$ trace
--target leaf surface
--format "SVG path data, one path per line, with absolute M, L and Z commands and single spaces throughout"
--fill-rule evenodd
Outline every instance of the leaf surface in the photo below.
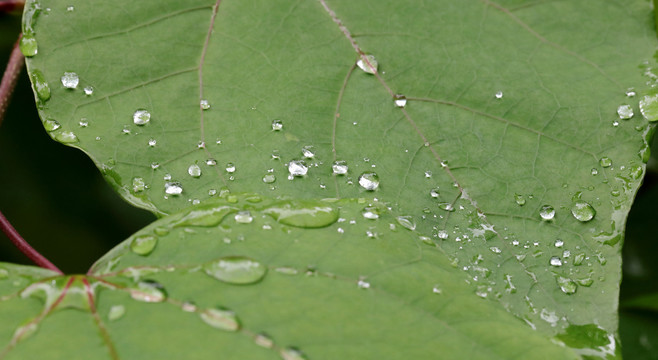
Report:
M 376 198 L 402 214 L 422 234 L 436 242 L 468 276 L 478 294 L 493 299 L 548 337 L 569 332 L 570 326 L 592 327 L 608 334 L 616 333 L 621 239 L 628 209 L 641 180 L 653 126 L 640 113 L 638 100 L 651 95 L 646 84 L 653 81 L 651 55 L 656 43 L 649 3 L 641 1 L 562 1 L 558 2 L 486 1 L 274 1 L 246 2 L 197 0 L 131 3 L 127 4 L 45 0 L 40 15 L 33 18 L 28 5 L 24 24 L 35 32 L 39 53 L 27 62 L 36 91 L 41 79 L 49 84 L 50 99 L 41 90 L 41 115 L 54 138 L 87 151 L 117 189 L 131 202 L 161 214 L 172 213 L 191 204 L 227 192 L 251 192 L 290 198 Z M 622 121 L 617 110 L 626 103 L 636 115 Z M 346 161 L 347 174 L 333 174 L 334 161 Z M 374 180 L 362 175 L 376 172 L 379 185 L 373 192 Z

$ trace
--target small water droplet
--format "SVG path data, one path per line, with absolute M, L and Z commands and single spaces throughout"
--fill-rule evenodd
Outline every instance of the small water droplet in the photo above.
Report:
M 78 138 L 77 137 L 73 132 L 68 131 L 64 131 L 59 133 L 55 136 L 55 139 L 63 143 L 74 143 L 78 142 Z
M 360 175 L 358 179 L 359 185 L 363 188 L 368 191 L 372 191 L 376 190 L 379 186 L 379 184 L 380 184 L 378 175 L 374 172 L 364 172 L 364 173 Z
M 271 337 L 264 333 L 261 333 L 254 336 L 254 341 L 256 345 L 266 348 L 270 349 L 274 347 L 274 342 Z
M 276 180 L 276 178 L 274 174 L 265 174 L 262 179 L 263 182 L 269 184 L 274 183 Z
M 553 219 L 555 216 L 555 210 L 553 206 L 549 205 L 543 205 L 540 209 L 540 214 L 541 218 L 545 221 L 549 221 Z
M 514 195 L 515 201 L 519 206 L 523 206 L 526 204 L 526 200 L 524 196 L 519 194 L 516 194 Z
M 630 105 L 626 104 L 622 104 L 624 105 L 620 105 L 617 109 L 617 113 L 620 119 L 625 120 L 631 119 L 634 115 L 633 109 Z
M 292 160 L 288 165 L 288 170 L 291 177 L 298 176 L 303 176 L 307 174 L 308 170 L 308 168 L 306 164 L 303 160 Z
M 69 5 L 71 6 L 67 6 L 66 11 L 69 12 L 73 12 L 75 8 L 74 7 L 73 5 Z
M 78 75 L 74 72 L 65 72 L 63 76 L 61 78 L 61 82 L 63 86 L 69 89 L 76 89 L 79 83 L 79 79 Z
M 557 239 L 554 244 L 555 247 L 560 248 L 564 245 L 564 244 L 563 240 L 559 239 Z
M 86 96 L 91 96 L 93 94 L 94 90 L 95 89 L 91 86 L 85 86 L 83 90 Z
M 606 157 L 602 157 L 599 161 L 600 166 L 604 168 L 610 167 L 612 165 L 612 161 L 610 158 Z
M 358 288 L 365 289 L 369 289 L 370 287 L 370 283 L 365 281 L 366 280 L 358 280 L 357 284 Z
M 437 188 L 431 189 L 430 192 L 430 196 L 433 198 L 439 198 L 440 194 L 438 186 Z
M 125 315 L 125 307 L 122 305 L 115 305 L 110 308 L 107 317 L 109 321 L 115 321 L 121 318 Z
M 341 160 L 337 160 L 332 164 L 332 168 L 333 174 L 338 175 L 343 175 L 347 174 L 348 170 L 348 166 L 346 161 Z
M 129 289 L 132 298 L 139 301 L 146 302 L 156 303 L 166 301 L 167 295 L 162 285 L 154 281 L 140 281 L 135 288 Z
M 202 172 L 201 168 L 196 164 L 193 164 L 188 167 L 188 173 L 191 177 L 198 178 L 201 176 Z
M 591 220 L 595 217 L 596 213 L 595 209 L 588 203 L 582 200 L 577 200 L 572 204 L 571 211 L 572 215 L 578 220 L 582 222 L 586 222 Z
M 157 144 L 157 140 L 155 139 L 149 139 L 148 144 L 148 146 L 153 147 L 155 147 Z
M 81 118 L 81 120 L 79 122 L 79 126 L 84 128 L 87 127 L 88 127 L 89 123 L 87 119 L 85 118 Z
M 253 221 L 253 217 L 252 217 L 250 212 L 248 211 L 239 211 L 234 217 L 235 221 L 239 223 L 246 224 L 250 223 Z
M 29 33 L 25 33 L 21 38 L 19 45 L 20 50 L 24 56 L 29 57 L 35 56 L 38 52 L 38 46 L 37 41 L 34 35 Z
M 658 93 L 650 96 L 644 96 L 639 102 L 640 110 L 642 114 L 648 121 L 653 122 L 658 120 Z
M 139 109 L 134 112 L 133 116 L 133 120 L 134 124 L 141 126 L 145 125 L 150 122 L 151 115 L 150 112 L 144 109 Z
M 50 99 L 51 95 L 50 87 L 46 81 L 44 76 L 42 72 L 35 69 L 30 71 L 30 78 L 34 89 L 37 94 L 37 97 L 42 101 L 46 101 Z
M 428 171 L 425 171 L 424 176 L 425 174 L 425 178 L 431 178 L 432 176 L 432 172 L 430 170 L 426 170 Z
M 377 60 L 376 59 L 373 55 L 361 55 L 356 64 L 359 68 L 365 72 L 370 74 L 374 74 L 377 72 L 378 64 Z
M 501 91 L 497 91 L 495 94 L 495 98 L 497 99 L 501 99 L 503 96 L 503 92 Z
M 134 238 L 131 243 L 130 246 L 131 251 L 138 255 L 145 256 L 150 254 L 155 248 L 159 239 L 155 236 L 151 235 L 142 235 Z
M 272 121 L 271 126 L 273 131 L 279 131 L 283 129 L 283 122 L 280 120 L 276 119 Z
M 394 95 L 394 102 L 396 106 L 400 108 L 404 108 L 406 106 L 407 102 L 406 96 L 401 94 L 398 94 Z
M 200 101 L 200 107 L 202 110 L 206 110 L 210 109 L 211 105 L 209 104 L 208 100 L 203 99 L 201 100 Z
M 590 174 L 594 176 L 598 175 L 598 170 L 596 168 L 592 168 L 590 173 L 592 173 Z
M 134 177 L 132 180 L 132 187 L 133 193 L 139 193 L 145 190 L 146 188 L 146 184 L 144 179 L 140 177 Z
M 440 209 L 446 211 L 451 212 L 455 211 L 455 210 L 454 206 L 450 203 L 439 203 L 438 206 Z
M 573 294 L 576 292 L 577 288 L 577 284 L 572 280 L 571 279 L 560 276 L 557 277 L 557 282 L 562 292 L 566 294 Z
M 160 165 L 158 164 L 160 163 L 154 162 L 150 164 L 151 168 L 154 170 L 158 168 L 159 168 Z
M 227 256 L 212 262 L 207 263 L 203 265 L 204 271 L 210 276 L 224 282 L 232 284 L 251 284 L 260 281 L 266 275 L 267 268 L 260 263 L 252 259 L 241 256 Z
M 204 141 L 199 141 L 197 144 L 197 148 L 200 149 L 205 149 L 206 147 L 206 145 Z
M 280 352 L 280 355 L 283 360 L 308 360 L 308 359 L 305 354 L 303 354 L 300 350 L 291 347 L 291 348 L 282 349 Z
M 230 331 L 237 331 L 240 326 L 237 317 L 234 312 L 228 310 L 222 309 L 214 309 L 210 308 L 212 309 L 207 309 L 200 313 L 200 318 L 207 324 L 213 327 L 221 330 Z
M 632 97 L 636 96 L 636 92 L 632 89 L 630 89 L 626 91 L 625 94 L 628 97 Z
M 365 207 L 362 212 L 362 216 L 367 219 L 371 220 L 375 220 L 379 218 L 379 209 L 376 207 L 368 206 L 370 207 Z
M 312 150 L 312 146 L 306 146 L 302 148 L 302 153 L 304 158 L 310 159 L 314 158 L 315 155 L 313 151 Z
M 396 219 L 399 224 L 405 228 L 409 230 L 414 231 L 416 227 L 416 224 L 411 216 L 400 216 L 396 217 Z
M 165 185 L 165 193 L 169 195 L 179 195 L 184 191 L 180 182 L 166 182 Z
M 556 256 L 552 257 L 551 257 L 549 262 L 551 266 L 553 266 L 557 267 L 562 266 L 562 260 L 558 257 L 554 257 Z
M 233 163 L 229 162 L 230 163 L 227 163 L 225 168 L 226 172 L 231 174 L 235 172 L 236 171 L 236 167 Z

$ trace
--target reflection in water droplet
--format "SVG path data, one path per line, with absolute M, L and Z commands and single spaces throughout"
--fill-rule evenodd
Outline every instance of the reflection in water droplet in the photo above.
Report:
M 591 220 L 595 217 L 596 213 L 595 209 L 588 203 L 579 199 L 572 204 L 571 212 L 574 217 L 578 220 L 582 222 L 586 222 Z
M 247 224 L 252 222 L 253 221 L 253 217 L 251 215 L 249 211 L 239 211 L 234 217 L 235 221 L 239 223 Z
M 555 216 L 555 209 L 550 205 L 543 205 L 540 209 L 540 214 L 541 218 L 545 221 L 548 221 L 552 220 Z
M 308 170 L 308 168 L 303 160 L 292 160 L 288 165 L 288 170 L 290 174 L 290 176 L 303 176 L 307 174 Z
M 266 275 L 267 268 L 260 263 L 247 257 L 239 256 L 227 256 L 203 265 L 204 271 L 210 276 L 221 281 L 232 284 L 251 284 L 260 281 Z
M 145 125 L 150 122 L 151 114 L 147 110 L 143 109 L 139 109 L 134 112 L 133 116 L 133 120 L 134 124 L 141 126 Z
M 63 76 L 61 78 L 61 82 L 63 86 L 69 89 L 76 89 L 79 83 L 79 79 L 78 75 L 74 72 L 65 72 Z
M 555 256 L 550 258 L 550 262 L 549 262 L 551 266 L 555 266 L 557 267 L 562 266 L 562 261 L 559 257 L 555 257 Z
M 125 313 L 125 307 L 122 305 L 115 305 L 110 308 L 107 317 L 109 321 L 115 321 L 123 317 Z
M 626 104 L 625 104 L 618 106 L 617 113 L 620 119 L 626 120 L 631 119 L 634 115 L 633 109 L 630 105 Z
M 202 99 L 204 100 L 200 100 L 200 107 L 202 110 L 206 110 L 210 109 L 211 105 L 209 104 L 208 100 Z
M 612 162 L 610 158 L 606 157 L 602 157 L 599 161 L 600 166 L 604 168 L 610 167 L 612 164 Z
M 396 106 L 400 108 L 404 108 L 406 106 L 407 102 L 406 96 L 401 94 L 396 94 L 394 97 L 394 102 Z
M 140 281 L 135 288 L 129 289 L 132 298 L 139 301 L 145 302 L 149 302 L 153 303 L 162 302 L 167 299 L 167 295 L 163 287 L 159 283 L 152 281 Z
M 378 175 L 374 172 L 364 172 L 364 173 L 360 175 L 358 181 L 360 186 L 366 190 L 368 191 L 372 191 L 376 190 L 379 186 L 379 179 Z
M 346 161 L 340 160 L 338 160 L 333 163 L 332 168 L 333 174 L 338 175 L 343 175 L 347 174 L 348 170 L 348 166 Z
M 557 277 L 557 282 L 562 292 L 566 294 L 573 294 L 576 292 L 577 288 L 577 284 L 572 280 L 571 279 L 560 276 Z
M 377 71 L 378 66 L 378 62 L 377 61 L 373 55 L 361 55 L 359 59 L 356 64 L 362 70 L 367 73 L 371 74 L 375 74 Z
M 272 130 L 275 131 L 279 131 L 283 129 L 283 124 L 281 120 L 273 120 L 271 124 Z
M 653 122 L 658 120 L 658 93 L 650 96 L 644 96 L 639 102 L 640 110 L 642 114 L 648 121 Z
M 142 235 L 134 238 L 130 244 L 130 248 L 132 252 L 138 255 L 145 256 L 150 254 L 155 248 L 159 239 L 155 236 L 151 235 Z
M 169 195 L 179 195 L 184 191 L 180 182 L 166 182 L 165 185 L 165 193 Z
M 193 164 L 188 167 L 188 173 L 191 177 L 198 178 L 200 177 L 202 172 L 200 167 L 196 164 Z
M 230 331 L 237 331 L 240 326 L 236 315 L 231 311 L 223 309 L 207 309 L 200 313 L 200 318 L 207 324 L 213 327 L 221 330 Z

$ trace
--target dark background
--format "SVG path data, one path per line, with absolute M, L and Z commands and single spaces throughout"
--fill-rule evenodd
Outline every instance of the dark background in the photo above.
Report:
M 110 188 L 92 162 L 83 152 L 60 144 L 50 139 L 40 122 L 27 75 L 23 71 L 6 116 L 0 127 L 0 209 L 24 238 L 35 248 L 66 273 L 85 273 L 94 261 L 137 230 L 155 220 L 155 216 L 132 206 L 123 200 Z M 658 195 L 658 136 L 652 146 L 653 153 L 643 185 L 638 194 L 628 220 L 623 254 L 624 268 L 621 294 L 620 331 L 625 359 L 658 359 L 658 313 L 624 307 L 624 302 L 637 296 L 658 292 Z M 20 30 L 20 14 L 0 15 L 0 68 L 3 69 Z M 32 263 L 16 249 L 4 235 L 0 232 L 0 261 L 24 264 Z

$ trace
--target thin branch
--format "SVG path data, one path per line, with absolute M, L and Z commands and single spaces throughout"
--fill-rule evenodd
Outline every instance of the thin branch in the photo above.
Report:
M 20 35 L 19 38 L 15 43 L 0 84 L 0 126 L 2 122 L 14 89 L 21 71 L 24 65 L 24 58 L 19 48 L 19 44 L 21 37 Z
M 25 0 L 3 0 L 5 1 L 0 1 L 0 14 L 3 13 L 9 13 L 15 11 L 19 12 L 23 10 L 25 4 Z
M 44 268 L 54 271 L 60 274 L 64 273 L 59 269 L 46 258 L 33 248 L 27 242 L 10 223 L 4 215 L 0 211 L 0 228 L 17 248 L 37 265 Z

